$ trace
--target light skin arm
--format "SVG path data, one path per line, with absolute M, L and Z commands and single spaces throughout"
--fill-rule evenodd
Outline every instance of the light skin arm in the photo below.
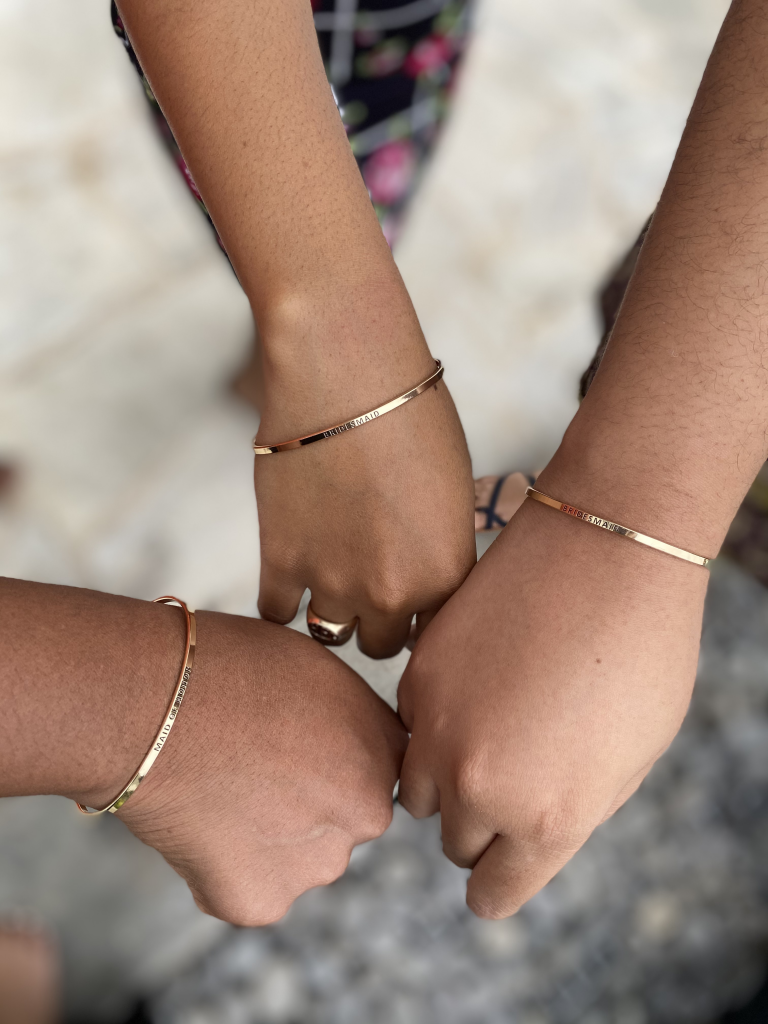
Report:
M 356 166 L 323 67 L 307 0 L 167 0 L 120 0 L 121 15 L 144 68 L 202 194 L 253 309 L 262 347 L 264 398 L 258 441 L 269 445 L 317 431 L 373 409 L 431 375 L 434 362 Z M 402 409 L 360 429 L 297 451 L 256 458 L 255 477 L 262 546 L 262 573 L 259 606 L 263 616 L 282 623 L 293 618 L 304 588 L 311 588 L 315 612 L 338 623 L 360 616 L 360 646 L 372 656 L 390 656 L 403 646 L 413 612 L 422 614 L 422 625 L 460 583 L 474 562 L 472 480 L 463 434 L 446 386 L 441 384 Z
M 552 877 L 597 826 L 626 800 L 673 738 L 686 712 L 695 676 L 707 572 L 527 501 L 426 632 L 416 650 L 399 690 L 403 719 L 413 733 L 403 770 L 399 799 L 417 816 L 441 810 L 445 851 L 455 862 L 473 868 L 467 901 L 483 917 L 510 915 Z M 768 254 L 768 12 L 758 0 L 734 2 L 717 42 L 604 360 L 590 391 L 536 487 L 557 498 L 699 554 L 715 556 L 740 502 L 768 452 L 768 299 L 764 270 Z
M 379 835 L 391 820 L 393 791 L 407 737 L 391 710 L 341 661 L 299 633 L 253 619 L 199 611 L 195 663 L 185 697 L 169 737 L 151 772 L 118 814 L 138 837 L 157 849 L 187 881 L 200 908 L 235 924 L 256 925 L 279 919 L 301 892 L 339 877 L 354 845 Z M 164 718 L 183 661 L 185 629 L 180 609 L 77 589 L 0 578 L 0 796 L 57 793 L 93 807 L 104 807 L 123 789 L 146 754 Z

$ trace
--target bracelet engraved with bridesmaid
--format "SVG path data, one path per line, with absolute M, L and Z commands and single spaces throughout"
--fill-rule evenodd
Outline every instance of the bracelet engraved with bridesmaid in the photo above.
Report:
M 530 486 L 526 489 L 526 496 L 532 499 L 597 527 L 619 535 L 680 559 L 705 567 L 710 563 L 710 558 L 694 554 L 683 549 L 582 510 L 567 503 L 562 502 Z
M 135 792 L 152 767 L 164 746 L 173 726 L 182 703 L 193 668 L 196 645 L 196 622 L 194 614 L 181 599 L 169 596 L 155 598 L 153 603 L 177 604 L 185 615 L 186 637 L 184 658 L 172 698 L 162 725 L 154 740 L 150 749 L 130 782 L 105 808 L 93 809 L 75 801 L 79 811 L 85 815 L 96 816 L 106 813 L 116 813 L 129 799 Z
M 426 379 L 410 390 L 389 401 L 383 405 L 344 422 L 312 434 L 274 445 L 260 445 L 254 438 L 253 449 L 256 455 L 268 455 L 302 447 L 356 428 L 381 417 L 407 403 L 437 384 L 443 376 L 444 369 L 439 359 L 435 360 L 436 370 Z

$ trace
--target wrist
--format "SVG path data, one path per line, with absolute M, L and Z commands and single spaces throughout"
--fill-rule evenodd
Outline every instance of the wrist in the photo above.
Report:
M 239 649 L 237 632 L 228 626 L 235 617 L 199 610 L 196 614 L 197 638 L 195 660 L 182 705 L 158 759 L 135 793 L 118 812 L 119 817 L 134 831 L 154 830 L 161 819 L 167 828 L 178 806 L 179 793 L 190 792 L 190 780 L 193 780 L 195 798 L 199 799 L 220 755 L 227 752 L 226 743 L 222 743 L 221 728 L 226 726 L 226 690 L 235 682 L 239 683 L 243 674 L 238 664 L 243 655 Z M 162 720 L 163 707 L 151 727 L 150 743 Z M 259 655 L 258 645 L 254 642 L 253 658 Z M 130 780 L 128 775 L 116 792 Z M 139 755 L 139 761 L 146 752 L 145 748 Z M 247 696 L 247 692 L 239 694 L 241 699 Z
M 99 686 L 92 691 L 91 699 L 78 728 L 69 732 L 72 746 L 65 751 L 66 764 L 59 769 L 56 792 L 90 807 L 103 807 L 116 797 L 131 779 L 149 750 L 160 726 L 169 703 L 183 658 L 185 639 L 185 627 L 179 610 L 138 601 L 140 611 L 126 631 L 127 649 L 110 670 L 107 664 Z M 110 649 L 110 638 L 104 637 L 105 648 Z
M 655 438 L 647 431 L 637 435 L 587 417 L 572 423 L 555 455 L 537 480 L 537 488 L 559 500 L 699 555 L 713 557 L 717 554 L 738 504 L 724 494 L 705 459 L 698 458 L 698 453 L 673 450 L 668 437 Z
M 168 702 L 183 653 L 185 630 L 181 614 L 176 609 L 82 589 L 0 578 L 0 615 L 4 628 L 0 637 L 0 660 L 4 664 L 0 687 L 4 712 L 0 719 L 0 796 L 58 794 L 94 806 L 104 806 L 127 784 L 148 750 Z
M 309 291 L 284 299 L 259 321 L 264 393 L 259 439 L 269 441 L 283 432 L 295 436 L 341 421 L 375 407 L 418 383 L 433 371 L 434 363 L 407 293 L 394 267 L 394 274 L 356 284 L 317 295 Z
M 706 569 L 589 524 L 527 498 L 509 524 L 515 528 L 504 545 L 500 544 L 498 556 L 504 560 L 503 575 L 537 588 L 551 572 L 559 581 L 564 605 L 552 615 L 559 616 L 569 606 L 598 601 L 602 606 L 613 607 L 618 614 L 620 608 L 630 606 L 638 609 L 646 603 L 657 604 L 668 595 L 674 595 L 675 607 L 683 616 L 688 614 L 690 601 L 699 602 L 706 590 L 710 576 Z M 531 561 L 537 566 L 536 576 L 527 578 L 524 566 Z M 499 541 L 505 540 L 509 527 L 502 532 Z
M 269 643 L 264 643 L 265 624 L 259 620 L 209 611 L 197 611 L 197 639 L 195 661 L 183 702 L 171 732 L 156 763 L 136 792 L 117 814 L 134 831 L 144 835 L 157 829 L 161 820 L 165 829 L 179 812 L 188 814 L 190 805 L 200 801 L 209 787 L 211 779 L 233 771 L 233 766 L 252 756 L 253 735 L 239 736 L 231 715 L 247 710 L 259 694 L 259 681 L 273 656 Z M 153 736 L 162 720 L 162 708 L 153 726 Z M 200 830 L 210 827 L 210 822 L 200 821 L 197 826 Z

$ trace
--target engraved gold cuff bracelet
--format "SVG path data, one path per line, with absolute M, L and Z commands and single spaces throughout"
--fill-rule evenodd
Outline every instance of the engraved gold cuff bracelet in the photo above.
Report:
M 407 403 L 437 384 L 443 375 L 444 369 L 439 359 L 435 360 L 436 370 L 425 380 L 410 390 L 379 407 L 339 424 L 321 431 L 292 440 L 274 445 L 259 445 L 254 438 L 253 449 L 256 455 L 268 455 L 302 447 L 356 428 L 381 417 Z
M 109 805 L 99 810 L 89 808 L 76 801 L 76 806 L 81 813 L 93 816 L 109 813 L 116 813 L 136 791 L 150 770 L 169 736 L 184 697 L 193 668 L 196 644 L 196 622 L 194 614 L 181 599 L 170 596 L 156 598 L 153 603 L 176 604 L 181 608 L 185 618 L 186 638 L 184 660 L 169 707 L 162 725 L 153 742 L 152 746 L 131 781 Z
M 637 542 L 654 549 L 691 563 L 706 567 L 711 560 L 707 557 L 697 555 L 680 548 L 615 523 L 562 502 L 529 486 L 526 491 L 526 496 L 587 523 Z

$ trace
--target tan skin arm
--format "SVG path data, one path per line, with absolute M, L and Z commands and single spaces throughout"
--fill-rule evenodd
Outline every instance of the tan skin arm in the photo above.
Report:
M 512 913 L 552 877 L 597 826 L 626 800 L 676 734 L 688 705 L 695 674 L 708 572 L 528 501 L 423 635 L 400 686 L 401 711 L 412 736 L 403 770 L 399 799 L 417 816 L 441 811 L 444 849 L 456 863 L 473 868 L 467 900 L 477 913 L 494 918 Z M 701 555 L 714 556 L 749 485 L 768 454 L 768 291 L 764 280 L 768 251 L 768 10 L 760 0 L 735 0 L 718 39 L 602 366 L 557 453 L 538 479 L 537 488 L 569 503 Z
M 281 917 L 301 891 L 333 880 L 344 871 L 353 846 L 381 834 L 392 817 L 392 793 L 407 739 L 392 711 L 342 662 L 307 638 L 267 622 L 198 611 L 197 654 L 187 692 L 167 742 L 150 773 L 118 814 L 138 837 L 158 850 L 187 881 L 201 909 L 237 924 L 261 924 Z M 80 589 L 0 579 L 0 797 L 53 793 L 103 808 L 123 789 L 144 757 L 165 715 L 183 659 L 185 631 L 181 610 Z
M 715 556 L 737 509 L 768 453 L 768 296 L 763 279 L 768 249 L 768 166 L 765 155 L 765 126 L 768 115 L 768 16 L 764 5 L 751 0 L 733 4 L 704 76 L 677 155 L 627 293 L 603 363 L 542 484 L 568 472 L 568 488 L 607 509 L 627 516 L 693 550 Z
M 308 0 L 120 0 L 119 9 L 138 55 L 203 196 L 254 311 L 263 352 L 264 405 L 258 439 L 270 445 L 313 432 L 371 410 L 430 376 L 434 363 L 358 171 L 324 73 Z M 444 383 L 406 407 L 357 431 L 301 450 L 256 458 L 255 477 L 262 546 L 261 613 L 279 623 L 291 620 L 306 586 L 312 590 L 314 609 L 323 617 L 339 623 L 360 616 L 359 644 L 374 657 L 390 656 L 402 647 L 414 612 L 422 626 L 464 578 L 474 562 L 472 480 L 462 429 Z

